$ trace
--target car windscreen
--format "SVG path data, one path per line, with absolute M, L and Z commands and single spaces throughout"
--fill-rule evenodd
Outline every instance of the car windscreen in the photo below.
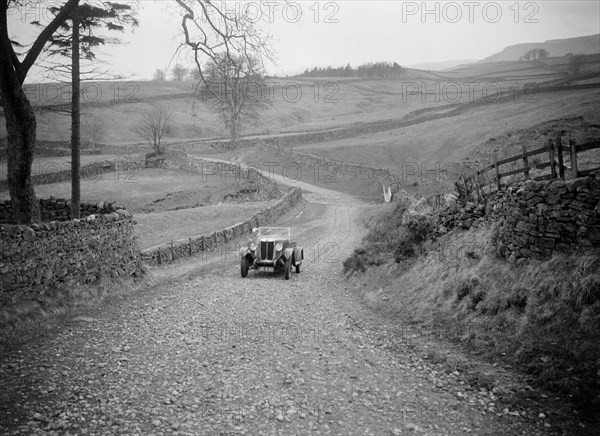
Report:
M 260 227 L 259 230 L 259 237 L 264 237 L 266 236 L 271 237 L 278 237 L 288 239 L 290 235 L 290 229 L 287 227 Z

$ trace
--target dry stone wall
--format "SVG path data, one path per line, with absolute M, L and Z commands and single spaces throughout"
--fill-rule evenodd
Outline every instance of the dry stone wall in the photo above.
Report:
M 51 197 L 48 199 L 39 199 L 39 204 L 42 222 L 57 221 L 66 221 L 71 220 L 71 201 L 67 199 L 62 199 Z M 124 208 L 118 205 L 108 202 L 101 202 L 96 204 L 88 203 L 80 203 L 80 216 L 83 217 L 94 214 L 103 214 L 112 212 Z M 0 224 L 11 224 L 13 221 L 12 209 L 10 200 L 0 201 Z
M 277 218 L 296 206 L 302 199 L 302 192 L 300 188 L 294 188 L 274 205 L 256 214 L 244 221 L 228 228 L 206 235 L 199 236 L 178 241 L 172 244 L 163 244 L 157 247 L 153 247 L 142 251 L 142 258 L 144 262 L 150 265 L 159 265 L 172 262 L 178 259 L 192 256 L 200 254 L 206 255 L 216 253 L 218 249 L 223 247 L 230 241 L 242 236 L 251 234 L 252 228 L 261 226 L 272 222 Z M 238 254 L 231 252 L 229 256 Z
M 94 282 L 104 277 L 128 277 L 141 275 L 143 270 L 139 249 L 135 241 L 132 216 L 128 211 L 110 203 L 100 203 L 95 205 L 85 205 L 82 210 L 94 211 L 94 214 L 78 220 L 44 222 L 27 226 L 23 225 L 0 224 L 0 288 L 2 301 L 18 299 L 19 292 L 34 293 L 53 287 L 62 287 Z M 66 201 L 53 199 L 44 206 L 48 211 L 50 203 L 57 205 L 57 215 L 63 214 L 63 205 Z
M 307 131 L 273 134 L 267 133 L 263 135 L 250 136 L 238 138 L 235 145 L 236 148 L 245 148 L 261 144 L 285 147 L 304 144 L 325 142 L 354 137 L 367 134 L 397 129 L 409 125 L 412 121 L 407 118 L 402 120 L 389 120 L 374 122 L 369 122 L 326 130 L 316 131 Z M 179 143 L 184 149 L 189 151 L 198 148 L 206 149 L 207 147 L 215 149 L 232 147 L 228 139 L 211 139 L 213 140 L 191 141 L 183 143 Z M 444 115 L 436 114 L 432 114 L 429 119 L 434 119 Z M 424 111 L 430 111 L 429 108 Z
M 548 182 L 538 182 L 530 180 L 516 184 L 501 192 L 488 204 L 488 213 L 491 219 L 499 223 L 496 241 L 498 254 L 511 260 L 522 258 L 541 258 L 550 256 L 556 250 L 564 250 L 575 249 L 582 246 L 600 246 L 600 171 L 593 176 L 584 177 L 566 181 L 558 179 Z
M 438 233 L 443 233 L 455 227 L 466 229 L 477 227 L 485 221 L 495 223 L 497 228 L 494 238 L 494 244 L 499 256 L 515 262 L 522 258 L 533 258 L 540 259 L 550 257 L 555 250 L 572 250 L 582 247 L 600 246 L 600 171 L 594 175 L 565 181 L 560 179 L 538 182 L 531 180 L 520 182 L 494 194 L 488 201 L 486 206 L 469 203 L 465 205 L 455 204 L 438 213 Z
M 458 228 L 467 229 L 478 226 L 484 223 L 486 214 L 485 206 L 480 204 L 478 205 L 469 202 L 464 205 L 453 203 L 446 208 L 440 211 L 438 215 L 439 233 L 443 234 L 454 228 Z

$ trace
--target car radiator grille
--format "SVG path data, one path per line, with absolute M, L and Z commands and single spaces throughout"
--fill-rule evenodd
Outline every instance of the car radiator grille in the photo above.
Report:
M 273 242 L 261 241 L 261 260 L 271 260 L 273 259 L 274 251 L 274 247 L 275 243 Z

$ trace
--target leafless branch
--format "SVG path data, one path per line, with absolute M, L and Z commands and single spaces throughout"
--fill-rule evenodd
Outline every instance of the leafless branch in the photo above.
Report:
M 162 154 L 164 151 L 161 141 L 165 133 L 169 122 L 173 115 L 173 113 L 166 110 L 165 108 L 156 106 L 152 110 L 145 111 L 140 125 L 134 127 L 133 131 L 141 137 L 154 149 L 157 154 Z

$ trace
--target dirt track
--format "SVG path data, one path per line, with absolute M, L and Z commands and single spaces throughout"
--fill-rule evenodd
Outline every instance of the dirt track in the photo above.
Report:
M 400 323 L 378 318 L 358 301 L 341 275 L 342 261 L 364 235 L 358 216 L 371 207 L 342 194 L 304 185 L 307 202 L 277 224 L 291 226 L 299 242 L 305 246 L 305 262 L 299 275 L 293 273 L 289 281 L 269 272 L 251 271 L 247 279 L 240 278 L 238 260 L 234 252 L 207 259 L 200 269 L 183 280 L 167 282 L 69 324 L 57 335 L 0 358 L 0 375 L 3 387 L 0 397 L 0 434 L 188 434 L 193 435 L 266 434 L 397 435 L 406 433 L 429 434 L 549 434 L 553 431 L 531 409 L 523 415 L 498 404 L 492 392 L 476 392 L 464 383 L 461 373 L 446 373 L 426 358 L 418 336 L 408 335 Z

